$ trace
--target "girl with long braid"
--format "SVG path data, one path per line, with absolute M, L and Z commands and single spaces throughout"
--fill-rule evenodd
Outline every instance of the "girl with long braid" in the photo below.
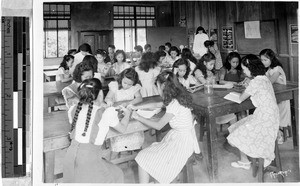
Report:
M 112 127 L 122 133 L 125 131 L 129 122 L 131 111 L 121 106 L 121 111 L 123 112 L 121 121 L 119 120 L 121 116 L 114 106 L 105 110 L 104 108 L 99 106 L 94 103 L 102 87 L 99 79 L 94 78 L 90 79 L 84 80 L 78 89 L 79 103 L 70 107 L 68 111 L 68 116 L 71 126 L 70 132 L 71 144 L 68 149 L 64 159 L 63 174 L 63 181 L 66 183 L 124 183 L 124 176 L 122 170 L 118 167 L 105 159 L 104 158 L 104 152 L 102 146 L 109 128 Z

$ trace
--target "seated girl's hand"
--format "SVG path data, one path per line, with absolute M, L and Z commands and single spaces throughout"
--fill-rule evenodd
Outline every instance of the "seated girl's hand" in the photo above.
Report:
M 132 118 L 134 119 L 138 119 L 139 116 L 136 111 L 133 111 L 132 114 Z
M 125 106 L 119 105 L 120 109 L 124 112 L 124 115 L 130 115 L 131 111 L 130 109 L 123 107 Z
M 136 106 L 135 106 L 131 104 L 129 104 L 129 106 L 128 104 L 126 108 L 133 110 L 137 110 Z
M 106 102 L 106 103 L 108 107 L 113 106 L 113 102 L 109 100 L 107 101 Z
M 230 89 L 233 88 L 234 84 L 230 82 L 225 84 L 224 83 L 224 88 Z

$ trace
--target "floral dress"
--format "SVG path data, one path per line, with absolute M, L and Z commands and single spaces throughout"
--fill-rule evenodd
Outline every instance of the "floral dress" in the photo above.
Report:
M 265 76 L 257 76 L 251 80 L 248 86 L 245 91 L 246 93 L 250 94 L 250 98 L 253 104 L 256 108 L 253 114 L 248 116 L 244 118 L 232 125 L 228 129 L 230 134 L 227 138 L 229 143 L 234 146 L 238 148 L 240 151 L 253 158 L 264 158 L 266 162 L 271 162 L 275 157 L 274 153 L 275 143 L 276 138 L 279 127 L 279 110 L 277 105 L 276 98 L 274 92 L 273 87 L 269 79 Z
M 111 150 L 115 152 L 127 151 L 132 150 L 140 149 L 142 146 L 144 142 L 144 132 L 142 131 L 130 134 L 115 137 L 110 139 L 111 143 Z M 140 91 L 141 87 L 139 84 L 137 84 L 133 86 L 128 89 L 118 89 L 118 83 L 115 81 L 109 83 L 109 91 L 111 91 L 114 93 L 113 102 L 117 102 L 121 101 L 132 100 L 134 99 L 134 94 L 138 91 Z
M 284 101 L 283 101 L 278 104 L 280 116 L 280 127 L 286 127 L 291 125 L 291 118 L 290 101 L 288 100 Z M 276 81 L 273 83 L 276 83 L 286 85 L 286 76 L 283 70 L 280 66 L 278 66 L 271 69 L 271 68 L 267 71 L 266 75 L 269 77 L 273 75 L 275 72 L 279 72 L 280 74 Z

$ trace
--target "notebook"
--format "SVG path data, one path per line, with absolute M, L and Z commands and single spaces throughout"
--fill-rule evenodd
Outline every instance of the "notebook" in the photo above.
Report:
M 152 118 L 153 116 L 161 111 L 161 108 L 155 108 L 157 109 L 150 110 L 146 110 L 138 109 L 137 112 L 139 115 L 145 118 Z
M 240 104 L 241 102 L 241 100 L 239 98 L 241 94 L 242 93 L 235 92 L 231 92 L 225 96 L 224 99 L 226 99 Z

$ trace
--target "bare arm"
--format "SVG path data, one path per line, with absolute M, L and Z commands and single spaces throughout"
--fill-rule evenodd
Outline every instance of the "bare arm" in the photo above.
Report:
M 272 84 L 279 78 L 280 74 L 279 72 L 275 72 L 272 76 L 268 76 L 268 77 Z
M 143 101 L 142 95 L 141 95 L 140 91 L 137 91 L 134 95 L 135 98 L 131 101 L 122 103 L 123 106 L 126 107 L 130 104 L 134 105 L 135 104 L 139 103 Z
M 105 102 L 106 102 L 108 106 L 112 106 L 113 104 L 113 100 L 114 94 L 110 89 L 105 98 Z
M 131 111 L 130 110 L 123 107 L 120 108 L 124 111 L 124 116 L 120 122 L 119 123 L 119 124 L 114 127 L 113 128 L 119 132 L 121 133 L 125 133 L 127 129 L 128 124 L 130 120 Z
M 195 77 L 201 84 L 205 84 L 206 82 L 206 80 L 199 69 L 198 68 L 195 72 Z
M 134 112 L 133 110 L 132 117 L 135 119 L 139 121 L 145 125 L 149 127 L 153 128 L 157 130 L 161 130 L 174 116 L 174 115 L 169 113 L 165 113 L 163 117 L 158 121 L 153 121 L 145 118 L 137 114 L 135 110 Z

